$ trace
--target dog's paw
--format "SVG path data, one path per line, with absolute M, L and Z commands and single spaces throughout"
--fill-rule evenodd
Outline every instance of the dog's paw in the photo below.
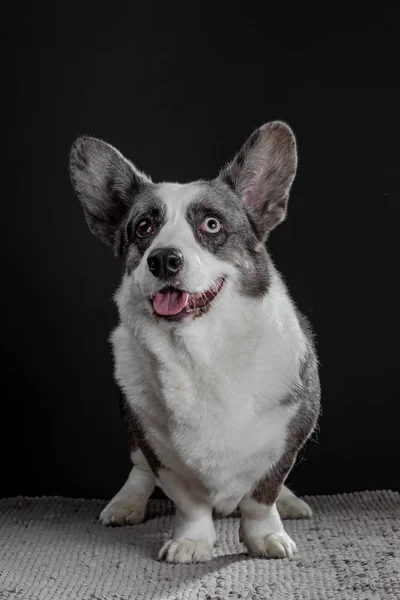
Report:
M 278 558 L 292 558 L 297 550 L 294 542 L 286 532 L 281 532 L 279 533 L 274 533 L 263 537 L 259 537 L 247 540 L 246 544 L 249 555 L 255 557 Z
M 158 560 L 163 560 L 169 563 L 192 563 L 205 562 L 211 559 L 212 555 L 212 546 L 205 541 L 200 540 L 182 539 L 177 540 L 171 539 L 162 547 L 158 555 Z
M 304 501 L 293 494 L 293 495 L 287 497 L 281 498 L 278 497 L 277 506 L 279 514 L 282 519 L 299 519 L 308 518 L 312 517 L 312 511 L 309 505 Z
M 139 498 L 134 498 L 130 497 L 125 499 L 113 499 L 104 509 L 99 516 L 99 520 L 102 525 L 109 526 L 114 526 L 133 525 L 141 523 L 145 517 L 146 502 Z

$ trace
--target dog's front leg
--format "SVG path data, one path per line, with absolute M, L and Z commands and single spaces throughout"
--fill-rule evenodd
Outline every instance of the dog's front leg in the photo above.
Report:
M 296 545 L 285 530 L 279 514 L 276 501 L 283 485 L 285 479 L 294 461 L 295 453 L 287 453 L 256 487 L 253 492 L 246 495 L 240 503 L 241 515 L 240 538 L 251 556 L 275 558 L 291 558 L 296 551 Z
M 163 490 L 175 504 L 176 510 L 172 539 L 165 543 L 159 553 L 159 559 L 172 563 L 189 563 L 204 562 L 211 559 L 212 551 L 216 538 L 216 534 L 212 516 L 212 507 L 203 499 L 196 495 L 182 477 L 167 469 L 161 469 L 159 473 L 159 483 Z

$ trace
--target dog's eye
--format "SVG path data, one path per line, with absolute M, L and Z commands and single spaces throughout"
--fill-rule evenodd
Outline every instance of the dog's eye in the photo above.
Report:
M 136 230 L 137 235 L 140 237 L 144 237 L 153 233 L 154 229 L 154 227 L 150 219 L 146 218 L 143 218 L 138 224 Z
M 213 217 L 207 217 L 203 222 L 200 227 L 200 231 L 201 230 L 208 233 L 217 233 L 221 230 L 222 226 L 220 222 L 217 218 Z

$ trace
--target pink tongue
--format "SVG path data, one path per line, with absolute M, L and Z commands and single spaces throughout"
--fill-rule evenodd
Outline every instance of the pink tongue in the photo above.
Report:
M 156 313 L 163 316 L 168 315 L 174 315 L 182 311 L 186 305 L 188 301 L 189 295 L 187 292 L 177 291 L 169 291 L 168 290 L 157 293 L 153 300 L 153 308 Z

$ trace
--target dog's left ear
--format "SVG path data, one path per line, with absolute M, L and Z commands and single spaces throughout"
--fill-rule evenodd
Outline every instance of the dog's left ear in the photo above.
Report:
M 233 189 L 241 198 L 257 230 L 260 240 L 264 241 L 271 230 L 275 228 L 286 216 L 289 193 L 296 171 L 297 161 L 296 144 L 293 132 L 284 122 L 269 122 L 256 130 L 249 138 L 231 163 L 227 165 L 220 175 L 223 181 Z

